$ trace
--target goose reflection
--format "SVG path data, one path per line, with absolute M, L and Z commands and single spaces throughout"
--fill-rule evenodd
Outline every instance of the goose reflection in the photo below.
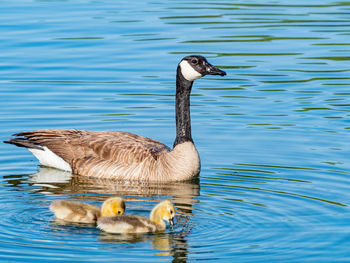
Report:
M 100 241 L 108 244 L 150 242 L 156 251 L 156 256 L 171 256 L 175 261 L 180 260 L 184 263 L 188 254 L 186 237 L 191 230 L 191 225 L 192 207 L 196 200 L 200 190 L 198 179 L 194 181 L 165 183 L 118 181 L 120 180 L 102 179 L 78 176 L 66 172 L 51 168 L 39 166 L 38 172 L 29 176 L 27 182 L 33 187 L 32 190 L 46 194 L 46 195 L 65 196 L 65 199 L 71 195 L 73 199 L 91 200 L 101 202 L 111 195 L 115 195 L 123 197 L 126 203 L 128 213 L 147 215 L 154 205 L 161 200 L 168 199 L 175 205 L 176 211 L 176 223 L 174 228 L 162 233 L 150 234 L 125 234 L 121 235 L 98 232 L 98 237 Z M 110 246 L 106 246 L 106 249 L 114 249 Z
M 125 198 L 127 203 L 134 202 L 151 202 L 148 200 L 139 198 L 155 198 L 159 197 L 159 200 L 163 199 L 170 198 L 172 202 L 176 204 L 178 211 L 191 214 L 193 203 L 197 202 L 194 198 L 199 195 L 200 188 L 198 179 L 193 181 L 178 182 L 166 183 L 130 181 L 124 181 L 109 179 L 102 179 L 86 177 L 75 175 L 71 175 L 71 173 L 58 170 L 57 169 L 40 166 L 38 172 L 29 176 L 28 181 L 32 186 L 36 186 L 33 191 L 50 193 L 56 195 L 65 195 L 74 194 L 74 199 L 91 199 L 91 194 L 97 195 L 93 197 L 98 201 L 102 201 L 111 195 L 117 195 Z

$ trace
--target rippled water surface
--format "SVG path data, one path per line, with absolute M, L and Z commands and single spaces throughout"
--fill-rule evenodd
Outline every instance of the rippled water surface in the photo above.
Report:
M 124 130 L 159 140 L 171 146 L 175 137 L 174 104 L 175 69 L 180 59 L 187 54 L 203 54 L 213 64 L 227 71 L 227 77 L 206 77 L 195 82 L 191 99 L 192 134 L 201 157 L 202 165 L 199 181 L 167 184 L 121 183 L 85 178 L 39 166 L 37 160 L 25 149 L 6 144 L 0 144 L 0 261 L 69 261 L 192 262 L 196 261 L 213 262 L 350 262 L 350 153 L 350 63 L 350 3 L 346 1 L 187 1 L 55 1 L 7 0 L 1 2 L 0 17 L 0 117 L 0 140 L 6 140 L 15 132 L 47 128 L 69 128 L 93 130 Z M 177 210 L 177 225 L 164 233 L 125 237 L 104 234 L 91 225 L 57 224 L 47 206 L 55 199 L 78 200 L 98 204 L 113 194 L 126 198 L 128 212 L 146 216 L 155 203 L 163 199 L 173 200 Z

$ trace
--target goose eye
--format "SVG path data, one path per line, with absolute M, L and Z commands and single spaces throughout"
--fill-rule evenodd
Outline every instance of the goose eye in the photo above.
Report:
M 192 58 L 191 63 L 196 64 L 198 63 L 198 60 L 197 59 L 193 59 Z

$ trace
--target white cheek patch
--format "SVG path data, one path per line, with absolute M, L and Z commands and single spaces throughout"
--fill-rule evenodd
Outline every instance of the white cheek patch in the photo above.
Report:
M 193 81 L 197 79 L 202 77 L 202 74 L 201 74 L 194 69 L 186 60 L 184 60 L 179 64 L 181 71 L 181 72 L 185 79 L 189 81 Z
M 29 149 L 31 148 L 27 149 L 32 152 L 35 157 L 39 160 L 42 165 L 56 168 L 62 170 L 72 172 L 70 165 L 59 156 L 54 153 L 49 149 L 45 146 L 42 148 L 45 150 L 33 149 Z

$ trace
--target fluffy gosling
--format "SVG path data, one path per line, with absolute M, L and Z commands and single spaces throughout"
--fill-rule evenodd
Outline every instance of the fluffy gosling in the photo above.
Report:
M 119 197 L 111 197 L 104 201 L 101 208 L 99 206 L 78 202 L 72 201 L 56 200 L 52 202 L 50 206 L 50 210 L 54 213 L 57 219 L 63 220 L 68 222 L 85 223 L 96 223 L 98 218 L 103 217 L 107 217 L 119 215 L 123 214 L 125 210 L 125 204 L 123 199 Z
M 109 233 L 117 233 L 121 234 L 136 233 L 142 233 L 164 231 L 166 227 L 164 220 L 168 221 L 172 227 L 174 223 L 175 211 L 174 207 L 170 201 L 164 200 L 156 205 L 152 210 L 150 214 L 150 219 L 144 217 L 131 215 L 127 215 L 107 217 L 100 217 L 97 221 L 97 227 L 102 230 Z

